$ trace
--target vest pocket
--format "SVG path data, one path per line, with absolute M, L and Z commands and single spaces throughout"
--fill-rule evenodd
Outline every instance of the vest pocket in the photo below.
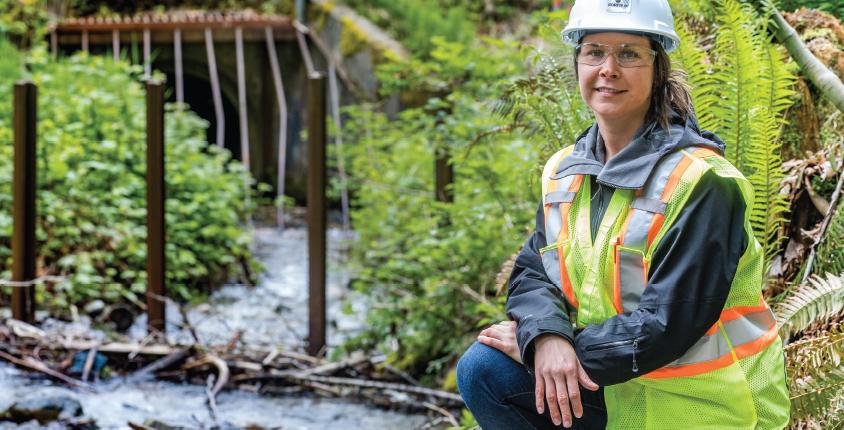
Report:
M 643 254 L 640 250 L 625 247 L 617 243 L 614 246 L 613 304 L 618 314 L 635 311 L 638 307 L 641 297 L 647 285 L 647 264 Z
M 541 255 L 543 266 L 548 276 L 557 287 L 561 287 L 561 282 L 560 259 L 564 258 L 567 247 L 570 241 L 566 241 L 559 243 L 555 243 L 542 248 L 539 250 Z

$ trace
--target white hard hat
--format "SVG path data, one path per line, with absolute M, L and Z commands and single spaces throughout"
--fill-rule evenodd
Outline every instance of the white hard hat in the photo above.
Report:
M 582 37 L 588 33 L 599 32 L 627 32 L 642 33 L 653 38 L 661 44 L 666 52 L 670 52 L 679 46 L 680 41 L 674 29 L 674 22 L 672 12 L 667 0 L 577 0 L 571 10 L 568 24 L 562 32 L 563 40 L 568 44 L 577 45 Z

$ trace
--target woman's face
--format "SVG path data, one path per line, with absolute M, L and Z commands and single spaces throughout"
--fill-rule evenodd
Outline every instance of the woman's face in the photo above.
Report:
M 614 55 L 609 55 L 601 65 L 593 66 L 578 62 L 578 80 L 582 97 L 598 118 L 604 121 L 626 121 L 643 122 L 650 104 L 654 70 L 653 64 L 639 67 L 621 67 Z M 644 36 L 607 32 L 587 35 L 581 40 L 581 44 L 596 43 L 610 46 L 610 50 L 620 45 L 637 46 L 650 49 L 650 39 Z

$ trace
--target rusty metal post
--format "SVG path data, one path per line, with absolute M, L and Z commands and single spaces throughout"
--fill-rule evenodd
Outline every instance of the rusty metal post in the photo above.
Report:
M 165 199 L 164 156 L 164 84 L 156 80 L 150 80 L 146 82 L 147 104 L 147 170 L 146 174 L 147 188 L 147 270 L 148 280 L 147 299 L 148 331 L 152 333 L 157 331 L 165 335 L 165 325 L 166 319 L 164 298 L 166 294 L 165 277 Z
M 320 73 L 311 73 L 308 80 L 307 95 L 308 147 L 307 198 L 309 271 L 309 326 L 308 353 L 315 356 L 323 350 L 326 342 L 326 184 L 326 92 L 325 77 Z
M 25 282 L 33 280 L 36 274 L 36 152 L 36 123 L 37 87 L 30 81 L 19 81 L 14 86 L 14 159 L 13 204 L 12 267 L 12 281 Z M 12 288 L 12 310 L 13 318 L 28 322 L 34 322 L 35 292 L 34 286 Z

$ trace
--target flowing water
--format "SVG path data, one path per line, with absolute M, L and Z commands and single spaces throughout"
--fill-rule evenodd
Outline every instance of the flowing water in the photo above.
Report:
M 265 267 L 257 286 L 227 285 L 214 292 L 207 302 L 188 309 L 186 315 L 201 342 L 208 345 L 226 344 L 240 331 L 240 341 L 251 349 L 281 346 L 292 351 L 301 349 L 307 334 L 308 299 L 307 268 L 307 231 L 303 228 L 274 229 L 258 227 L 255 231 L 254 251 Z M 141 423 L 151 419 L 188 428 L 208 428 L 215 424 L 206 405 L 205 387 L 156 381 L 128 383 L 116 378 L 95 384 L 96 393 L 70 389 L 18 370 L 0 361 L 0 412 L 15 401 L 34 396 L 68 395 L 79 400 L 86 416 L 95 419 L 100 428 L 128 428 L 128 422 Z M 298 395 L 270 396 L 235 390 L 225 390 L 217 396 L 218 424 L 238 428 L 254 425 L 266 428 L 303 429 L 410 429 L 423 427 L 432 420 L 424 415 L 408 414 L 380 409 L 349 401 Z M 328 348 L 336 346 L 363 327 L 367 299 L 347 290 L 349 275 L 343 264 L 346 244 L 352 235 L 332 228 L 327 235 L 328 252 L 327 301 L 329 327 L 327 337 Z M 193 343 L 192 335 L 184 326 L 178 307 L 171 305 L 167 308 L 168 340 L 177 343 Z M 68 323 L 45 319 L 40 326 L 48 330 L 58 329 L 69 335 L 91 335 L 90 323 L 84 315 L 78 322 Z M 135 341 L 146 336 L 146 317 L 141 315 L 127 333 Z M 0 429 L 15 428 L 12 424 L 0 422 Z

